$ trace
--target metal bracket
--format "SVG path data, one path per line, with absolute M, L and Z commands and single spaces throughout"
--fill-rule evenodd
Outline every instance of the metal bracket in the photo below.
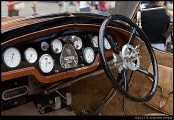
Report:
M 57 110 L 61 108 L 61 101 L 60 96 L 59 96 L 55 97 L 55 99 L 54 104 L 50 102 L 50 104 L 43 106 L 41 104 L 37 104 L 37 107 L 39 111 L 41 114 L 45 114 L 46 113 L 45 110 L 47 108 L 52 108 L 53 110 Z

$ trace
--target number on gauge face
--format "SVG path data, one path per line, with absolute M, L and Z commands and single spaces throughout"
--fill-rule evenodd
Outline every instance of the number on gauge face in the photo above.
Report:
M 104 38 L 104 45 L 105 49 L 109 50 L 110 48 L 111 50 L 111 45 L 110 44 L 106 38 Z
M 14 47 L 9 47 L 11 48 L 7 48 L 3 53 L 2 58 L 4 63 L 7 67 L 14 68 L 18 66 L 20 64 L 21 60 L 21 55 L 18 49 Z
M 82 47 L 82 43 L 83 45 L 81 38 L 80 37 L 76 37 L 74 43 L 73 41 L 73 46 L 74 46 L 76 50 L 80 50 Z
M 51 43 L 51 48 L 53 52 L 57 54 L 61 52 L 62 50 L 62 42 L 60 40 L 56 39 L 54 39 Z
M 51 55 L 47 54 L 45 54 L 41 56 L 39 60 L 39 66 L 42 72 L 47 73 L 51 72 L 52 68 L 53 70 L 54 65 L 54 61 Z
M 25 50 L 24 55 L 25 60 L 29 63 L 33 63 L 37 60 L 38 56 L 37 51 L 33 48 L 29 48 Z
M 90 47 L 86 47 L 83 52 L 83 57 L 86 63 L 90 64 L 91 63 L 94 61 L 95 55 L 94 50 Z
M 93 47 L 97 48 L 98 46 L 98 36 L 93 36 L 92 39 L 92 43 Z

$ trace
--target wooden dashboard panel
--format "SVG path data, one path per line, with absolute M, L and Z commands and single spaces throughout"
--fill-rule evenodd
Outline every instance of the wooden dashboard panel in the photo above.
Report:
M 100 62 L 100 57 L 98 53 L 93 64 L 72 70 L 66 71 L 67 72 L 56 73 L 52 75 L 44 76 L 40 74 L 38 70 L 34 67 L 26 67 L 21 69 L 17 69 L 9 71 L 3 72 L 1 74 L 1 81 L 6 81 L 11 79 L 18 78 L 24 76 L 33 75 L 39 81 L 43 83 L 49 83 L 54 82 L 68 78 L 73 77 L 86 73 L 93 71 L 99 66 Z M 32 40 L 36 38 L 41 37 L 46 35 L 50 35 L 57 32 L 64 30 L 68 30 L 72 29 L 77 30 L 84 30 L 89 31 L 98 32 L 100 27 L 99 25 L 87 24 L 69 24 L 67 25 L 59 26 L 35 32 L 29 34 L 14 38 L 5 42 L 1 43 L 1 48 L 5 47 L 18 43 L 25 41 Z M 114 37 L 118 39 L 118 47 L 119 45 L 121 50 L 121 47 L 126 41 L 129 38 L 130 34 L 130 33 L 126 31 L 119 28 L 111 27 L 107 27 L 106 32 L 110 33 L 114 35 Z M 109 50 L 106 54 L 107 57 L 112 56 L 112 52 L 109 52 Z

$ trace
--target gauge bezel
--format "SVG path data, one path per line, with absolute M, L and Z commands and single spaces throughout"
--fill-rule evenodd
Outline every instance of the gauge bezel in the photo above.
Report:
M 14 68 L 18 67 L 21 62 L 21 58 L 22 60 L 21 55 L 21 54 L 19 50 L 15 47 L 8 47 L 10 48 L 6 48 L 3 52 L 2 56 L 2 60 L 6 67 L 7 66 L 9 68 Z M 16 49 L 19 54 L 20 58 L 19 62 L 16 66 L 12 67 L 7 64 L 4 58 L 5 52 L 10 49 Z
M 38 54 L 36 50 L 37 49 L 32 48 L 34 47 L 30 47 L 26 49 L 24 53 L 24 57 L 26 61 L 27 62 L 31 64 L 35 63 L 36 62 L 38 58 Z M 37 56 L 35 61 L 34 62 L 30 62 L 27 58 L 26 56 L 27 52 L 29 49 L 33 49 L 35 52 Z
M 58 39 L 54 39 L 51 43 L 51 47 L 52 51 L 56 54 L 58 54 L 62 52 L 63 46 L 62 42 Z M 61 48 L 60 52 L 56 52 L 53 48 L 53 44 L 56 40 L 57 41 L 61 43 Z
M 53 69 L 55 64 L 55 60 L 53 58 L 50 54 L 43 54 L 39 59 L 39 66 L 40 70 L 44 73 L 50 73 Z M 40 68 L 42 68 L 41 65 L 41 60 L 44 59 L 42 58 L 46 56 L 50 56 L 52 60 L 53 64 L 53 65 L 52 69 L 48 72 L 42 71 L 44 70 Z
M 94 62 L 95 58 L 95 53 L 93 48 L 91 47 L 86 47 L 83 51 L 83 55 L 84 61 L 88 64 L 90 64 Z M 85 53 L 87 49 L 91 49 L 93 53 L 94 56 L 92 57 L 94 57 L 92 61 L 93 62 L 88 62 L 86 56 L 85 58 Z

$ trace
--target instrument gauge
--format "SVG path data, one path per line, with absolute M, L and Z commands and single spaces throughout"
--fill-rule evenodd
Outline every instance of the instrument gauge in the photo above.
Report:
M 39 60 L 39 66 L 42 72 L 47 73 L 51 72 L 52 68 L 53 70 L 54 65 L 54 61 L 51 55 L 47 54 L 45 54 L 41 56 Z
M 41 44 L 41 49 L 44 51 L 48 50 L 49 46 L 50 45 L 46 42 L 44 40 Z
M 80 37 L 75 37 L 74 39 L 73 46 L 74 46 L 76 50 L 80 50 L 82 47 L 82 41 Z
M 104 45 L 105 49 L 109 50 L 110 48 L 111 50 L 111 45 L 110 44 L 106 38 L 104 38 Z
M 97 48 L 98 46 L 98 36 L 93 36 L 92 39 L 92 43 L 93 47 Z
M 83 52 L 83 57 L 86 63 L 90 64 L 91 63 L 94 61 L 95 55 L 94 50 L 90 47 L 86 47 Z
M 53 52 L 57 54 L 61 52 L 62 50 L 62 42 L 60 40 L 56 39 L 54 39 L 51 43 L 51 48 Z
M 33 63 L 37 60 L 38 56 L 38 55 L 35 49 L 33 48 L 29 48 L 25 50 L 24 55 L 25 60 L 30 63 Z
M 18 66 L 20 64 L 21 60 L 21 55 L 18 49 L 14 47 L 9 47 L 11 48 L 7 48 L 3 53 L 2 58 L 4 63 L 7 67 L 14 68 Z

